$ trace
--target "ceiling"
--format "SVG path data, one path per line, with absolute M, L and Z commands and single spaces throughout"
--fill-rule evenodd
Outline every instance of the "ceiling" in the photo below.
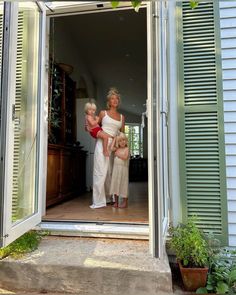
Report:
M 128 10 L 116 10 L 108 12 L 103 12 L 87 14 L 66 16 L 56 18 L 56 22 L 63 22 L 63 27 L 71 36 L 75 45 L 85 61 L 92 76 L 97 85 L 103 89 L 105 96 L 109 87 L 114 86 L 118 88 L 122 96 L 122 109 L 135 114 L 139 114 L 145 111 L 145 102 L 147 98 L 147 52 L 146 19 L 146 9 L 140 9 L 137 14 L 132 8 Z

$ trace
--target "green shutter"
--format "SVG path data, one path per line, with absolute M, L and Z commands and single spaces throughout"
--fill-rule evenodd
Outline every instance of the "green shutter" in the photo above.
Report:
M 219 18 L 219 12 L 218 1 L 214 1 L 200 2 L 198 8 L 192 10 L 189 6 L 189 0 L 178 5 L 178 41 L 179 63 L 179 134 L 180 168 L 181 189 L 183 220 L 192 215 L 198 215 L 198 226 L 207 232 L 213 231 L 215 237 L 220 239 L 223 244 L 227 244 L 227 206 L 225 164 L 223 106 L 223 99 L 221 69 Z

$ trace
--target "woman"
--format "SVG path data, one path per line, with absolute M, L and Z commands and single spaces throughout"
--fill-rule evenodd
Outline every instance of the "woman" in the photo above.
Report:
M 102 139 L 98 139 L 95 146 L 94 157 L 93 182 L 93 204 L 89 207 L 93 209 L 105 207 L 106 205 L 106 191 L 110 191 L 108 187 L 105 189 L 106 184 L 110 184 L 109 178 L 111 173 L 112 162 L 113 156 L 111 155 L 108 157 L 104 156 L 103 151 Z M 120 114 L 117 110 L 119 106 L 120 102 L 120 94 L 115 88 L 111 88 L 108 93 L 107 98 L 107 109 L 100 112 L 99 116 L 100 122 L 102 126 L 103 131 L 111 136 L 108 140 L 108 145 L 110 145 L 113 139 L 118 133 L 120 131 L 124 132 L 124 127 L 125 121 L 124 116 Z

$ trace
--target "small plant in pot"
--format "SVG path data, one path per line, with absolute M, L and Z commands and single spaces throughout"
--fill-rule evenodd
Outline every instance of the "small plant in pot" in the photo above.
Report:
M 194 291 L 199 288 L 205 286 L 207 278 L 208 268 L 209 247 L 206 239 L 203 234 L 196 225 L 196 217 L 190 217 L 185 224 L 180 223 L 175 227 L 171 226 L 169 230 L 170 236 L 170 245 L 171 249 L 175 252 L 177 260 L 179 265 L 182 278 L 185 289 L 189 291 Z

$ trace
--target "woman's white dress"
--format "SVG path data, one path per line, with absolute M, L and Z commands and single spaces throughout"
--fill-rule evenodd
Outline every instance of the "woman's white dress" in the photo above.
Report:
M 94 156 L 93 182 L 93 204 L 89 207 L 93 209 L 100 208 L 106 206 L 106 191 L 109 195 L 110 178 L 111 176 L 113 155 L 109 157 L 105 157 L 103 154 L 103 150 L 102 139 L 97 139 L 95 147 Z M 102 120 L 102 127 L 103 131 L 114 137 L 117 135 L 122 126 L 122 114 L 119 121 L 112 118 L 108 115 L 105 110 L 105 115 Z M 112 141 L 112 138 L 109 138 L 108 145 L 110 145 Z
M 119 157 L 115 156 L 114 161 L 112 176 L 111 181 L 110 190 L 110 194 L 115 194 L 121 197 L 126 198 L 128 197 L 128 175 L 129 159 L 125 160 L 120 159 Z

